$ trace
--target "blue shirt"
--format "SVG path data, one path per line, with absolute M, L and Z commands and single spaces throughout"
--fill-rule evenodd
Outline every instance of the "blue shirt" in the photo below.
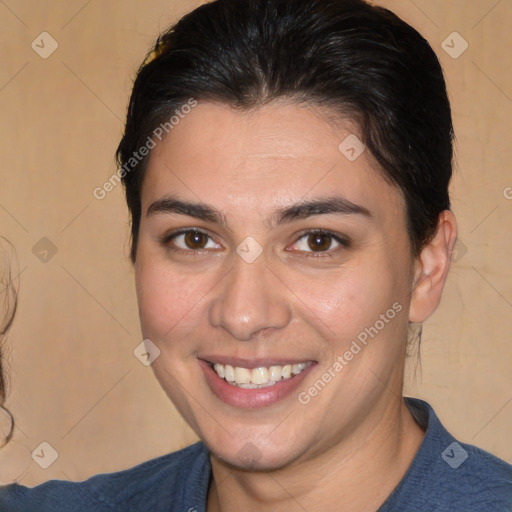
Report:
M 208 450 L 204 444 L 199 442 L 184 449 L 146 462 L 125 471 L 94 476 L 84 482 L 50 481 L 31 489 L 17 484 L 0 487 L 0 512 L 143 512 L 205 512 L 211 469 Z M 473 446 L 457 442 L 454 437 L 445 430 L 430 405 L 421 400 L 406 398 L 406 402 L 416 420 L 427 431 L 414 459 L 404 477 L 377 512 L 512 512 L 512 466 L 487 452 Z

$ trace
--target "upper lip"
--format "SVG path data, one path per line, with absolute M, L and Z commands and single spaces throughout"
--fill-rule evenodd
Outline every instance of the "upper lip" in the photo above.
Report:
M 283 366 L 289 364 L 294 365 L 292 364 L 308 363 L 313 361 L 307 359 L 287 358 L 269 358 L 271 357 L 263 358 L 251 358 L 251 359 L 227 356 L 222 356 L 212 355 L 199 358 L 209 363 L 226 365 L 230 365 L 234 367 L 240 367 L 250 369 L 262 367 L 279 366 Z

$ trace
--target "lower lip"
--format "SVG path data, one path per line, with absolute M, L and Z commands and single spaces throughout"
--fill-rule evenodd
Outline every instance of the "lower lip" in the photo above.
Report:
M 219 377 L 210 364 L 203 360 L 198 360 L 205 374 L 208 384 L 215 395 L 223 401 L 228 404 L 235 407 L 247 409 L 253 409 L 267 407 L 279 401 L 292 394 L 300 385 L 306 376 L 313 368 L 317 364 L 313 363 L 306 367 L 301 373 L 286 380 L 282 380 L 273 385 L 267 387 L 251 389 L 241 388 L 228 383 L 225 379 Z

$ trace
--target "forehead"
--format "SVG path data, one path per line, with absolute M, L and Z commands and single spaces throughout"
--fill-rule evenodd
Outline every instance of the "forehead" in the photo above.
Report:
M 318 110 L 311 106 L 292 104 L 272 104 L 249 111 L 239 111 L 224 105 L 212 103 L 198 103 L 153 150 L 148 164 L 142 192 L 143 209 L 164 194 L 176 194 L 229 209 L 235 205 L 250 208 L 276 208 L 286 206 L 314 196 L 342 195 L 353 202 L 372 204 L 373 208 L 403 208 L 400 191 L 385 180 L 367 150 L 354 158 L 364 148 L 357 135 L 357 127 L 349 120 L 333 124 Z

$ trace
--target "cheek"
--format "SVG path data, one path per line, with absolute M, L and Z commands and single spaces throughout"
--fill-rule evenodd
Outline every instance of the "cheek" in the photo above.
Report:
M 395 338 L 397 330 L 402 333 L 407 316 L 401 313 L 406 311 L 407 292 L 405 282 L 397 268 L 391 261 L 383 263 L 382 254 L 378 264 L 367 260 L 341 267 L 335 272 L 331 272 L 308 279 L 290 279 L 294 283 L 293 290 L 298 298 L 297 307 L 301 309 L 303 317 L 307 318 L 308 323 L 314 324 L 319 331 L 336 346 L 334 351 L 338 352 L 342 350 L 367 329 L 378 323 L 377 327 L 381 327 L 381 315 L 392 309 L 384 320 L 390 320 L 378 334 Z
M 201 316 L 202 300 L 205 293 L 205 282 L 196 276 L 193 280 L 185 274 L 170 270 L 169 265 L 154 258 L 146 258 L 142 255 L 136 262 L 136 284 L 140 318 L 143 334 L 147 338 L 162 342 L 177 335 L 182 329 L 197 321 L 197 318 Z

